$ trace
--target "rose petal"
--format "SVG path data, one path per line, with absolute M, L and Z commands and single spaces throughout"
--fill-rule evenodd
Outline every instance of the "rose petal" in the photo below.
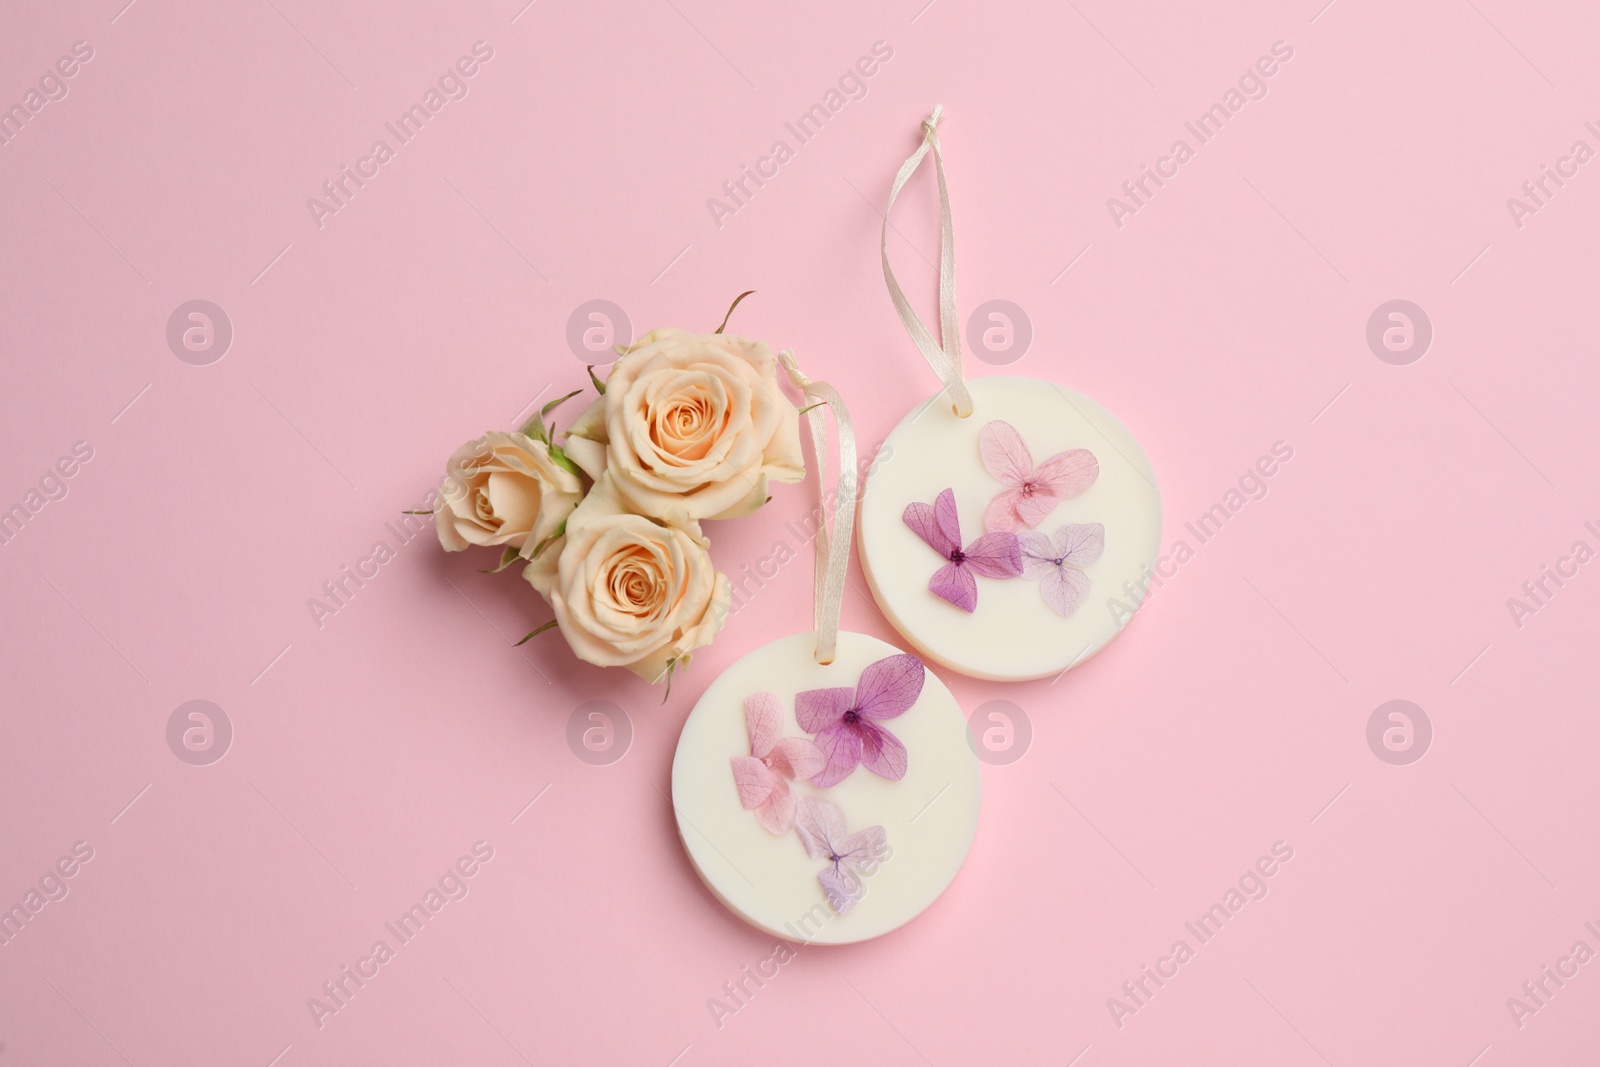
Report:
M 485 486 L 484 495 L 500 524 L 500 540 L 520 549 L 538 522 L 544 501 L 551 495 L 545 492 L 537 481 L 519 474 L 497 472 L 490 475 Z
M 544 546 L 539 555 L 528 562 L 522 572 L 523 577 L 542 597 L 548 601 L 557 576 L 558 561 L 565 541 L 564 537 L 555 540 Z
M 769 499 L 768 473 L 758 472 L 754 478 L 748 482 L 749 489 L 742 497 L 735 499 L 718 513 L 705 515 L 706 519 L 722 519 L 735 518 L 754 513 Z
M 605 399 L 603 395 L 591 402 L 575 420 L 563 436 L 568 439 L 579 438 L 605 443 L 606 438 L 605 409 Z M 569 455 L 572 455 L 571 449 L 567 449 Z
M 578 436 L 574 432 L 566 438 L 562 447 L 565 454 L 593 480 L 598 481 L 606 467 L 606 448 L 603 442 L 593 440 Z
M 463 551 L 471 545 L 457 529 L 454 514 L 446 504 L 441 502 L 434 513 L 436 534 L 443 548 L 447 551 Z

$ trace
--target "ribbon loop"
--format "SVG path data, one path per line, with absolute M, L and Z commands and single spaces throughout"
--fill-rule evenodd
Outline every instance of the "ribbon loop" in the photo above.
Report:
M 828 382 L 809 380 L 799 368 L 792 351 L 787 348 L 777 355 L 789 376 L 808 401 L 807 420 L 817 464 L 819 520 L 815 537 L 813 622 L 816 638 L 815 661 L 826 666 L 834 660 L 854 523 L 857 488 L 856 442 L 850 415 L 841 395 Z M 823 484 L 828 446 L 822 405 L 832 412 L 837 430 L 838 478 L 831 496 Z
M 943 111 L 939 104 L 922 124 L 923 140 L 915 152 L 903 163 L 894 180 L 884 214 L 880 247 L 884 275 L 891 299 L 903 325 L 916 346 L 948 392 L 955 413 L 964 419 L 972 413 L 972 400 L 963 378 L 959 319 L 957 314 L 952 216 L 937 127 Z M 936 342 L 907 299 L 893 273 L 887 249 L 887 235 L 890 213 L 897 197 L 931 148 L 939 193 L 941 222 L 939 298 L 941 344 Z

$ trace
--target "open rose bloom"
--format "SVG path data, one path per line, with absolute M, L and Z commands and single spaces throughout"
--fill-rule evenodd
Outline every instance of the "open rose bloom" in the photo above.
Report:
M 668 677 L 717 634 L 730 602 L 729 580 L 715 570 L 699 520 L 731 518 L 751 513 L 767 501 L 770 482 L 801 482 L 805 476 L 796 408 L 779 387 L 777 359 L 765 343 L 732 336 L 658 328 L 623 350 L 598 396 L 564 433 L 550 433 L 543 421 L 562 401 L 547 404 L 519 433 L 491 433 L 458 449 L 449 461 L 435 520 L 441 544 L 452 552 L 474 545 L 501 547 L 500 570 L 521 558 L 523 578 L 552 606 L 555 618 L 533 632 L 557 626 L 576 656 L 595 665 L 625 667 L 651 683 Z
M 696 525 L 671 525 L 628 511 L 605 474 L 570 518 L 552 576 L 547 564 L 536 560 L 525 569 L 525 577 L 548 596 L 563 636 L 579 658 L 599 666 L 623 666 L 651 683 L 661 680 L 673 666 L 686 665 L 693 649 L 709 644 L 719 629 L 732 595 L 727 577 L 715 571 L 704 539 Z
M 676 329 L 657 329 L 634 343 L 614 365 L 603 395 L 588 408 L 567 433 L 564 446 L 571 458 L 593 478 L 607 470 L 630 507 L 669 522 L 736 517 L 754 512 L 768 497 L 768 481 L 799 482 L 806 476 L 799 440 L 797 410 L 778 386 L 776 358 L 765 343 L 721 334 L 698 334 Z
M 447 474 L 439 493 L 440 503 L 434 515 L 437 535 L 445 549 L 458 552 L 472 545 L 509 546 L 527 556 L 567 518 L 581 499 L 583 487 L 579 478 L 553 461 L 547 444 L 520 433 L 491 432 L 459 448 L 447 461 Z

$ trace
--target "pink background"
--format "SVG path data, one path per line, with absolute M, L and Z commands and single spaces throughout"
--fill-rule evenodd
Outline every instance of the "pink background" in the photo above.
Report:
M 0 105 L 16 102 L 80 39 L 95 55 L 0 153 L 0 509 L 18 502 L 77 440 L 94 456 L 0 553 L 4 741 L 0 745 L 0 903 L 9 908 L 78 840 L 95 855 L 0 953 L 0 1064 L 762 1063 L 1024 1063 L 1573 1064 L 1600 1047 L 1600 962 L 1590 962 L 1519 1028 L 1505 1002 L 1600 924 L 1594 647 L 1600 568 L 1586 566 L 1519 628 L 1506 604 L 1600 520 L 1592 320 L 1600 178 L 1592 161 L 1519 227 L 1505 203 L 1600 121 L 1593 7 L 1466 0 L 1204 5 L 896 3 L 493 2 L 37 1 L 0 11 Z M 900 933 L 840 951 L 806 947 L 719 1029 L 706 1003 L 773 949 L 703 891 L 681 852 L 665 792 L 678 726 L 707 682 L 742 652 L 807 625 L 810 561 L 786 567 L 661 699 L 629 675 L 578 665 L 555 638 L 509 646 L 549 612 L 523 584 L 418 538 L 319 630 L 306 604 L 433 486 L 455 445 L 584 380 L 565 325 L 585 300 L 614 300 L 634 324 L 711 328 L 740 289 L 759 289 L 735 319 L 842 387 L 869 448 L 933 385 L 885 295 L 875 247 L 887 185 L 932 104 L 945 103 L 964 312 L 1001 298 L 1026 310 L 1034 342 L 1006 372 L 1053 378 L 1097 398 L 1139 434 L 1163 483 L 1169 546 L 1280 439 L 1295 457 L 1156 593 L 1122 640 L 1066 678 L 1011 687 L 950 679 L 963 708 L 1011 699 L 1034 730 L 1024 759 L 984 769 L 985 805 L 971 860 L 945 897 Z M 305 1004 L 480 839 L 494 860 L 320 1030 Z M 313 223 L 306 203 L 480 39 L 494 57 L 338 214 Z M 1294 50 L 1255 99 L 1120 228 L 1105 204 L 1280 39 Z M 1280 839 L 1295 850 L 1269 887 L 1119 1028 L 1107 1004 Z M 718 228 L 705 204 L 879 41 L 894 57 L 750 202 Z M 897 209 L 896 270 L 931 315 L 938 242 L 927 174 Z M 710 530 L 727 572 L 758 560 L 809 505 L 810 488 L 784 487 L 759 515 Z M 221 305 L 236 335 L 221 361 L 193 367 L 166 346 L 167 317 L 195 297 Z M 192 698 L 218 703 L 235 728 L 225 759 L 191 767 L 166 746 L 168 716 Z M 1366 345 L 1368 315 L 1395 297 L 1425 308 L 1435 336 L 1421 361 L 1394 367 Z M 1423 760 L 1393 767 L 1367 747 L 1367 717 L 1396 697 L 1420 704 L 1435 730 Z M 623 760 L 593 767 L 568 751 L 568 715 L 596 698 L 624 708 L 635 736 Z M 853 573 L 844 626 L 895 639 Z

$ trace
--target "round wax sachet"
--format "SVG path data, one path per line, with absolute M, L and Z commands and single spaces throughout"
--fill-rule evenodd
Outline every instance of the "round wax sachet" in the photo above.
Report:
M 1045 380 L 995 376 L 969 380 L 972 414 L 960 418 L 943 391 L 916 408 L 891 432 L 863 490 L 858 529 L 859 555 L 874 597 L 895 628 L 925 657 L 971 677 L 1007 681 L 1052 677 L 1094 655 L 1119 633 L 1138 607 L 1160 549 L 1161 507 L 1154 473 L 1138 441 L 1116 418 L 1087 397 Z
M 840 632 L 833 661 L 825 666 L 816 662 L 814 634 L 802 633 L 774 641 L 742 657 L 719 676 L 696 704 L 680 734 L 672 772 L 673 803 L 682 842 L 699 876 L 722 903 L 747 922 L 778 937 L 807 943 L 840 944 L 871 939 L 907 923 L 940 896 L 962 866 L 976 830 L 981 778 L 963 714 L 945 685 L 915 657 L 871 636 Z

